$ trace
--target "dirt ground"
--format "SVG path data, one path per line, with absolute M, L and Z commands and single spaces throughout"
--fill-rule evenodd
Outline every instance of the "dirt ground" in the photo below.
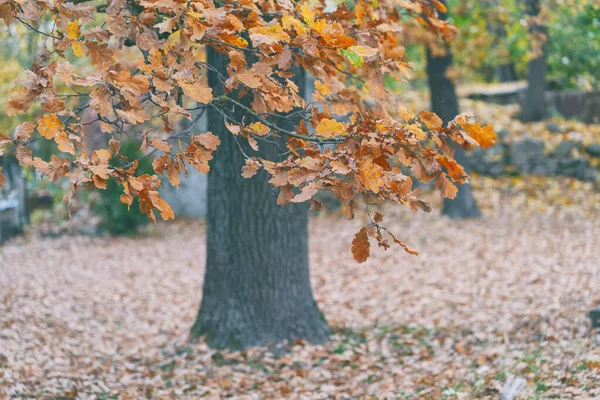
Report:
M 361 214 L 352 222 L 337 214 L 315 216 L 311 223 L 311 271 L 316 300 L 336 334 L 323 347 L 299 343 L 279 359 L 260 349 L 231 353 L 212 350 L 202 343 L 189 344 L 186 337 L 200 302 L 205 253 L 205 231 L 201 222 L 182 221 L 157 227 L 149 236 L 140 238 L 38 237 L 32 234 L 0 246 L 0 398 L 188 399 L 205 398 L 366 398 L 497 399 L 509 375 L 525 378 L 526 386 L 517 399 L 590 398 L 600 395 L 600 348 L 586 313 L 600 301 L 600 199 L 589 185 L 568 181 L 474 180 L 484 219 L 454 222 L 440 216 L 438 203 L 433 214 L 415 213 L 398 206 L 384 206 L 387 224 L 392 232 L 422 254 L 416 258 L 399 249 L 374 249 L 368 263 L 356 264 L 349 250 L 352 237 L 366 218 Z

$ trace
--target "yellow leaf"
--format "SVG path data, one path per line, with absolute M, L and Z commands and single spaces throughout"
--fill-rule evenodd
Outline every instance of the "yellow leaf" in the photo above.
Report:
M 69 39 L 77 39 L 80 35 L 81 33 L 79 24 L 77 20 L 76 20 L 69 22 L 67 27 L 66 34 Z
M 343 123 L 339 122 L 334 119 L 322 119 L 316 127 L 316 131 L 318 135 L 328 138 L 335 136 L 342 135 L 346 134 Z
M 85 52 L 85 51 L 80 41 L 72 41 L 71 44 L 75 56 L 80 57 L 84 56 Z
M 301 13 L 304 20 L 307 25 L 312 28 L 314 24 L 315 20 L 315 15 L 314 13 L 309 6 L 305 3 L 301 6 Z
M 256 122 L 247 126 L 247 129 L 251 131 L 251 133 L 260 136 L 264 136 L 269 134 L 270 130 L 267 126 L 260 122 Z

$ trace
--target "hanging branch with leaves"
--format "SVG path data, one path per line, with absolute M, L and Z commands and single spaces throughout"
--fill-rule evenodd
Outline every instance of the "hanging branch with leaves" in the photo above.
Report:
M 0 17 L 7 25 L 20 24 L 45 38 L 45 47 L 18 83 L 21 87 L 12 94 L 5 113 L 11 115 L 27 113 L 38 101 L 44 114 L 18 126 L 12 134 L 0 135 L 0 151 L 15 151 L 21 166 L 32 167 L 53 181 L 65 176 L 71 181 L 66 203 L 79 187 L 105 188 L 107 179 L 113 179 L 124 188 L 121 202 L 131 205 L 135 196 L 142 212 L 154 221 L 156 210 L 164 220 L 175 217 L 170 207 L 159 195 L 162 174 L 175 187 L 189 166 L 207 174 L 213 151 L 217 151 L 221 139 L 209 132 L 195 132 L 195 127 L 177 132 L 181 120 L 195 121 L 208 106 L 219 110 L 230 133 L 247 142 L 253 151 L 258 151 L 261 139 L 286 137 L 288 150 L 285 160 L 269 160 L 245 151 L 246 164 L 241 172 L 248 179 L 264 168 L 271 176 L 271 182 L 278 191 L 278 204 L 311 201 L 313 209 L 321 206 L 313 197 L 318 191 L 331 190 L 342 202 L 348 216 L 352 219 L 357 196 L 370 205 L 389 200 L 429 212 L 430 208 L 413 188 L 412 178 L 427 182 L 433 180 L 444 197 L 455 197 L 458 185 L 468 181 L 468 176 L 453 158 L 452 142 L 466 149 L 494 144 L 495 134 L 491 128 L 471 123 L 466 115 L 458 116 L 445 127 L 436 115 L 426 111 L 414 113 L 395 106 L 384 82 L 387 77 L 405 81 L 411 69 L 400 42 L 403 23 L 411 19 L 448 40 L 454 35 L 454 27 L 436 17 L 446 7 L 436 0 L 403 0 L 357 1 L 329 10 L 324 1 L 176 0 L 111 1 L 107 6 L 93 1 L 0 0 Z M 369 236 L 388 249 L 388 239 L 415 254 L 381 225 L 383 218 L 379 213 L 355 237 L 351 251 L 360 263 L 369 257 Z M 142 138 L 142 151 L 162 154 L 152 161 L 156 175 L 136 175 L 138 160 L 129 160 L 119 152 L 123 135 L 137 129 Z M 95 125 L 110 137 L 109 147 L 87 154 L 83 146 L 85 125 Z M 294 67 L 302 67 L 316 78 L 313 104 L 307 104 L 292 78 Z M 30 144 L 42 138 L 56 143 L 59 151 L 48 160 L 33 156 Z M 225 72 L 205 62 L 205 50 L 208 46 L 230 58 Z M 206 78 L 208 69 L 218 73 L 221 88 L 208 87 Z M 81 113 L 90 108 L 97 118 L 82 124 Z M 292 118 L 300 121 L 294 130 L 283 128 L 282 121 Z M 78 72 L 81 58 L 93 68 Z M 44 19 L 54 21 L 50 31 L 41 26 Z M 244 110 L 244 119 L 236 119 L 238 109 Z M 339 122 L 341 116 L 349 116 L 348 122 Z

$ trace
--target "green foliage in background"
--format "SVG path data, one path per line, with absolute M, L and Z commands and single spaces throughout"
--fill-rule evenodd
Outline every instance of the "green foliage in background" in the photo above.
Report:
M 552 13 L 549 23 L 548 61 L 549 75 L 558 80 L 566 87 L 578 87 L 584 89 L 598 89 L 600 85 L 600 2 L 596 4 L 588 4 L 581 7 L 576 7 L 565 5 L 560 7 L 556 12 Z
M 120 197 L 123 193 L 123 189 L 116 184 L 114 180 L 111 179 L 107 181 L 107 188 L 102 190 L 97 190 L 98 197 L 92 204 L 92 209 L 103 219 L 99 226 L 100 231 L 108 233 L 112 235 L 133 235 L 141 228 L 148 224 L 148 219 L 143 213 L 129 211 L 127 205 L 120 202 Z M 130 140 L 122 142 L 121 149 L 121 153 L 130 159 L 135 159 L 143 156 L 136 141 Z M 141 160 L 137 169 L 138 174 L 154 174 L 151 162 L 151 158 L 147 158 Z M 137 198 L 131 207 L 135 208 L 139 207 Z
M 497 67 L 503 64 L 512 63 L 518 80 L 526 79 L 528 59 L 530 55 L 530 47 L 523 1 L 517 0 L 449 0 L 449 19 L 458 29 L 458 34 L 452 45 L 457 73 L 463 81 L 493 81 L 497 78 L 495 74 Z M 560 88 L 597 89 L 600 84 L 600 0 L 553 0 L 542 2 L 545 8 L 543 13 L 548 29 L 548 79 Z

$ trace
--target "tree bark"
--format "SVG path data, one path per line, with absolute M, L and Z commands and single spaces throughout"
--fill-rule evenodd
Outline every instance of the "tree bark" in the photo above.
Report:
M 430 90 L 431 102 L 432 111 L 438 115 L 442 120 L 446 124 L 459 114 L 459 109 L 458 100 L 454 83 L 446 76 L 446 71 L 452 65 L 453 55 L 447 46 L 445 55 L 441 57 L 434 57 L 428 47 L 427 50 L 427 73 Z M 458 193 L 454 199 L 444 199 L 443 204 L 442 214 L 454 219 L 475 218 L 480 217 L 481 215 L 474 196 L 471 185 L 467 183 L 463 185 L 458 185 Z M 460 164 L 469 172 L 469 161 L 463 149 L 457 146 L 453 146 L 455 150 L 455 159 Z M 442 15 L 439 17 L 445 19 L 447 15 Z
M 207 254 L 202 302 L 197 319 L 191 330 L 191 337 L 205 336 L 209 345 L 219 348 L 241 349 L 300 339 L 319 344 L 328 338 L 329 328 L 313 297 L 309 274 L 308 249 L 308 209 L 306 204 L 292 204 L 281 207 L 276 203 L 277 195 L 269 181 L 270 175 L 262 170 L 251 179 L 242 178 L 241 171 L 245 159 L 239 145 L 247 155 L 258 155 L 250 150 L 244 138 L 237 140 L 225 127 L 222 115 L 216 109 L 208 108 L 209 129 L 220 137 L 221 143 L 212 160 L 208 181 Z M 278 139 L 275 144 L 260 142 L 260 156 L 276 161 L 286 149 L 284 139 Z M 209 48 L 207 61 L 219 71 L 224 72 L 230 58 Z M 208 78 L 215 95 L 219 95 L 218 90 L 222 85 L 216 72 L 209 71 Z M 236 117 L 243 117 L 243 111 L 238 109 Z M 250 104 L 248 95 L 240 101 Z M 301 72 L 297 84 L 305 78 Z
M 514 63 L 509 58 L 505 63 L 501 64 L 496 67 L 495 76 L 498 82 L 502 83 L 516 81 L 517 77 Z M 501 19 L 494 19 L 493 21 L 488 23 L 488 30 L 494 35 L 495 39 L 494 47 L 500 46 L 505 47 L 505 41 L 507 36 L 505 27 Z M 491 0 L 488 6 L 496 11 L 500 7 L 499 0 Z
M 531 18 L 529 29 L 529 33 L 532 38 L 532 43 L 535 44 L 535 41 L 540 41 L 541 50 L 537 57 L 531 59 L 528 63 L 528 71 L 527 78 L 528 84 L 523 104 L 522 103 L 521 119 L 528 122 L 539 121 L 545 118 L 547 113 L 545 98 L 545 94 L 547 67 L 546 56 L 547 58 L 547 30 L 544 24 L 539 23 L 536 20 L 539 15 L 541 7 L 539 0 L 525 0 L 527 16 Z

